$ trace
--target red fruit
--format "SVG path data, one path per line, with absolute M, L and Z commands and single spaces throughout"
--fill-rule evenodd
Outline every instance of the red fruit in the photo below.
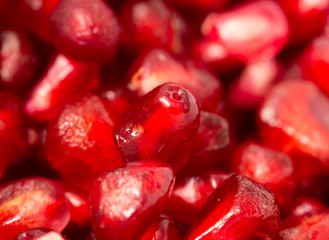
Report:
M 181 52 L 183 48 L 183 38 L 187 27 L 185 21 L 170 7 L 161 0 L 135 0 L 123 5 L 120 16 L 124 29 L 123 39 L 124 43 L 135 51 L 140 52 L 156 47 L 162 47 L 173 52 Z
M 69 220 L 69 210 L 61 187 L 55 182 L 46 178 L 40 177 L 35 177 L 18 180 L 0 187 L 0 236 L 12 239 L 19 233 L 27 228 L 42 227 L 48 228 L 59 232 L 65 228 Z
M 94 231 L 90 231 L 86 239 L 87 240 L 98 240 L 96 234 L 95 235 Z
M 83 227 L 88 226 L 89 222 L 88 194 L 66 183 L 62 182 L 61 185 L 62 186 L 64 191 L 64 195 L 69 207 L 70 213 L 70 220 L 68 228 L 70 226 L 74 228 L 79 227 Z
M 68 239 L 59 233 L 50 229 L 44 228 L 30 228 L 32 229 L 27 229 L 17 235 L 13 240 L 66 240 Z
M 259 113 L 260 125 L 260 133 L 264 142 L 269 146 L 274 149 L 288 153 L 292 159 L 298 175 L 303 179 L 329 171 L 329 101 L 312 82 L 293 80 L 290 81 L 284 81 L 279 84 L 270 91 L 261 108 Z
M 321 213 L 325 211 L 325 206 L 319 201 L 318 200 L 307 197 L 297 197 L 290 203 L 285 213 L 286 214 L 288 218 L 293 218 L 294 220 L 312 216 Z
M 165 207 L 165 203 L 172 189 L 174 182 L 174 176 L 171 167 L 165 163 L 157 162 L 140 162 L 138 163 L 131 163 L 124 167 L 105 173 L 96 179 L 90 194 L 90 210 L 91 222 L 94 229 L 99 240 L 111 239 L 132 240 L 140 239 L 145 230 L 157 219 Z
M 45 147 L 45 155 L 50 165 L 61 175 L 67 180 L 75 185 L 88 189 L 96 176 L 107 170 L 114 169 L 123 165 L 123 161 L 119 152 L 117 149 L 113 140 L 113 122 L 101 99 L 94 95 L 88 94 L 75 99 L 65 105 L 63 110 L 50 123 L 47 132 Z
M 55 33 L 53 40 L 58 49 L 68 55 L 79 60 L 86 61 L 91 61 L 102 62 L 113 58 L 117 50 L 119 42 L 121 30 L 117 19 L 112 9 L 101 0 L 95 0 L 91 1 L 87 0 L 61 0 L 53 12 L 50 20 Z
M 19 91 L 23 90 L 24 86 L 26 86 L 33 81 L 36 76 L 39 65 L 39 59 L 35 51 L 34 45 L 28 37 L 22 33 L 11 29 L 8 29 L 0 31 L 0 85 L 7 87 L 13 88 Z
M 178 221 L 187 225 L 191 225 L 193 221 L 197 215 L 204 205 L 207 199 L 218 186 L 220 186 L 223 181 L 229 177 L 229 174 L 211 173 L 196 173 L 198 174 L 186 175 L 181 175 L 177 177 L 175 185 L 172 194 L 171 194 L 166 207 L 166 212 L 174 219 Z
M 39 120 L 51 120 L 60 106 L 74 94 L 93 90 L 99 86 L 99 70 L 97 65 L 93 64 L 79 62 L 69 58 L 59 53 L 55 58 L 39 81 L 32 90 L 25 104 L 25 111 L 29 116 Z
M 262 183 L 271 189 L 278 199 L 281 205 L 287 204 L 291 198 L 293 194 L 295 186 L 294 171 L 292 161 L 286 154 L 269 149 L 252 142 L 247 142 L 241 146 L 238 150 L 235 151 L 233 164 L 233 168 L 235 172 L 251 178 L 258 182 Z
M 252 59 L 266 57 L 270 58 L 275 56 L 283 47 L 287 41 L 289 33 L 289 29 L 287 21 L 283 12 L 276 2 L 268 0 L 258 1 L 245 4 L 235 8 L 235 9 L 221 13 L 210 13 L 203 22 L 201 29 L 203 36 L 212 41 L 218 41 L 227 51 L 231 55 L 237 56 L 246 61 Z
M 150 227 L 147 230 L 144 234 L 141 240 L 183 240 L 186 232 L 184 228 L 173 220 L 166 218 L 159 218 L 159 220 Z
M 277 61 L 273 59 L 269 59 L 265 60 L 263 59 L 261 60 L 255 61 L 248 64 L 240 76 L 231 87 L 229 94 L 229 99 L 230 105 L 238 109 L 254 109 L 260 105 L 264 99 L 267 93 L 274 84 L 277 79 L 279 72 L 279 67 Z
M 19 161 L 23 158 L 27 156 L 28 152 L 28 138 L 27 131 L 25 125 L 24 117 L 22 109 L 22 102 L 17 96 L 7 92 L 0 92 L 0 153 L 0 179 L 5 167 Z
M 192 45 L 191 52 L 194 58 L 204 63 L 211 68 L 214 72 L 224 73 L 235 70 L 240 68 L 244 65 L 244 61 L 237 56 L 232 55 L 225 46 L 221 43 L 217 41 L 211 41 L 204 39 Z
M 273 239 L 278 231 L 280 214 L 278 201 L 273 193 L 263 185 L 241 175 L 233 175 L 224 181 L 210 196 L 193 224 L 186 240 L 200 240 L 229 239 L 240 240 Z
M 293 227 L 289 227 L 280 231 L 276 239 L 277 240 L 310 240 L 308 239 L 317 240 L 323 240 L 328 238 L 329 232 L 329 215 L 326 211 L 326 213 L 319 214 L 311 216 L 307 218 L 304 218 L 300 223 Z
M 329 84 L 326 77 L 329 73 L 329 60 L 327 56 L 329 53 L 329 37 L 325 36 L 321 36 L 314 39 L 308 46 L 304 54 L 300 60 L 300 66 L 303 74 L 305 78 L 312 80 L 328 97 L 329 95 Z
M 230 141 L 229 126 L 227 121 L 223 118 L 215 114 L 203 111 L 201 111 L 200 124 L 194 140 L 191 159 L 189 161 L 189 169 L 198 169 L 200 172 L 200 169 L 228 169 L 229 165 L 228 158 L 229 147 Z
M 182 169 L 186 164 L 190 155 L 190 150 L 192 146 L 192 141 L 199 126 L 200 118 L 200 109 L 193 95 L 187 90 L 173 83 L 166 83 L 156 88 L 146 95 L 137 103 L 128 110 L 120 122 L 115 126 L 114 137 L 117 145 L 127 162 L 149 160 L 158 160 L 171 163 L 176 173 Z
M 329 0 L 319 0 L 315 1 L 311 0 L 292 0 L 288 1 L 284 0 L 279 0 L 279 2 L 285 12 L 287 17 L 289 21 L 291 32 L 290 40 L 291 44 L 295 44 L 303 42 L 310 39 L 314 36 L 322 32 L 326 22 L 327 17 L 329 10 Z
M 193 62 L 189 61 L 184 64 L 179 62 L 166 52 L 160 49 L 154 49 L 138 59 L 130 70 L 130 75 L 128 84 L 128 88 L 138 96 L 143 96 L 154 88 L 167 82 L 174 82 L 189 90 L 193 94 L 204 110 L 213 111 L 217 108 L 221 98 L 221 84 L 219 80 L 208 71 L 206 69 L 196 66 Z

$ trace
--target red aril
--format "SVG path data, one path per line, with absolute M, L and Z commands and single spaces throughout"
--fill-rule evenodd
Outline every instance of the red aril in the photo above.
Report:
M 299 223 L 292 227 L 285 228 L 281 230 L 280 231 L 276 239 L 277 240 L 296 240 L 294 239 L 303 240 L 310 240 L 308 239 L 317 240 L 322 240 L 327 238 L 329 233 L 329 212 L 324 212 L 326 213 L 318 214 L 305 218 Z
M 176 53 L 181 52 L 183 48 L 184 35 L 187 27 L 185 21 L 178 15 L 174 9 L 170 7 L 163 0 L 134 0 L 136 1 L 131 1 L 123 6 L 121 10 L 120 19 L 124 27 L 123 36 L 123 42 L 134 51 L 140 53 L 155 47 L 161 47 Z
M 129 89 L 138 96 L 143 96 L 154 88 L 162 84 L 169 82 L 175 83 L 189 90 L 195 97 L 200 104 L 203 110 L 214 111 L 219 105 L 221 97 L 221 83 L 217 78 L 204 68 L 198 66 L 191 61 L 186 61 L 185 63 L 181 63 L 164 50 L 158 49 L 153 49 L 135 61 L 130 70 L 128 85 Z
M 26 157 L 27 157 L 29 151 L 28 146 L 28 135 L 27 130 L 25 124 L 25 120 L 22 109 L 22 103 L 21 99 L 17 96 L 11 93 L 7 92 L 0 92 L 0 153 L 0 179 L 6 166 L 8 166 L 18 162 Z
M 329 0 L 292 0 L 288 1 L 284 0 L 279 0 L 279 2 L 285 12 L 288 19 L 291 31 L 290 41 L 291 45 L 295 45 L 299 43 L 302 43 L 310 39 L 314 36 L 319 34 L 323 31 L 327 18 L 329 11 Z
M 62 188 L 55 182 L 49 179 L 41 177 L 35 177 L 31 178 L 21 179 L 0 187 L 0 235 L 6 239 L 12 239 L 24 229 L 38 227 L 46 227 L 59 232 L 63 230 L 68 223 L 70 215 L 68 207 Z
M 18 91 L 24 91 L 23 87 L 25 87 L 32 83 L 38 72 L 40 60 L 36 52 L 34 44 L 29 37 L 25 34 L 21 32 L 17 31 L 13 29 L 4 29 L 0 31 L 0 85 L 6 87 L 14 89 Z
M 193 145 L 192 154 L 188 164 L 188 168 L 192 170 L 195 169 L 201 170 L 202 169 L 217 169 L 226 170 L 230 167 L 229 161 L 229 157 L 230 147 L 231 142 L 228 122 L 223 118 L 215 114 L 204 111 L 201 111 L 200 120 L 200 125 L 196 134 Z
M 234 82 L 229 91 L 229 104 L 237 109 L 255 109 L 261 104 L 265 97 L 267 93 L 271 88 L 274 84 L 280 72 L 278 62 L 274 59 L 263 59 L 261 60 L 255 61 L 248 63 L 238 79 Z
M 167 83 L 155 88 L 129 109 L 115 127 L 114 134 L 115 141 L 127 162 L 150 160 L 155 160 L 167 162 L 171 164 L 175 172 L 180 171 L 186 164 L 189 158 L 193 140 L 199 126 L 200 118 L 200 111 L 199 106 L 192 94 L 188 90 L 173 83 Z
M 168 196 L 171 192 L 174 182 L 174 175 L 171 167 L 165 163 L 157 162 L 139 162 L 137 163 L 131 163 L 126 166 L 103 174 L 96 179 L 90 194 L 90 213 L 92 226 L 96 233 L 98 240 L 114 239 L 131 240 L 140 239 L 144 232 L 159 216 L 163 210 Z
M 88 94 L 86 95 L 78 96 L 71 101 L 65 104 L 63 109 L 50 123 L 47 130 L 45 145 L 45 155 L 49 163 L 60 175 L 73 184 L 81 188 L 89 189 L 95 177 L 107 170 L 114 169 L 123 165 L 124 163 L 118 150 L 117 149 L 113 140 L 113 122 L 102 100 L 95 95 Z
M 82 61 L 88 61 L 103 62 L 112 59 L 116 53 L 119 43 L 121 31 L 117 18 L 113 10 L 101 0 L 95 0 L 91 1 L 87 0 L 61 0 L 53 12 L 50 19 L 52 28 L 54 29 L 53 41 L 58 49 L 67 55 Z
M 264 143 L 277 150 L 287 153 L 292 159 L 296 172 L 301 179 L 306 179 L 312 176 L 328 172 L 329 166 L 329 101 L 327 97 L 321 93 L 319 89 L 311 82 L 299 80 L 286 80 L 274 87 L 267 96 L 259 112 L 259 120 L 260 134 Z
M 190 226 L 197 215 L 204 205 L 207 199 L 216 188 L 219 187 L 222 182 L 229 177 L 229 175 L 220 173 L 202 172 L 204 173 L 188 174 L 178 175 L 176 179 L 175 185 L 172 193 L 169 198 L 166 208 L 166 213 L 171 217 L 177 221 L 185 224 Z
M 283 48 L 287 41 L 289 36 L 289 27 L 285 16 L 282 10 L 276 2 L 268 0 L 263 1 L 256 1 L 244 4 L 233 9 L 222 13 L 211 13 L 207 16 L 202 25 L 201 30 L 203 36 L 212 41 L 218 41 L 227 51 L 231 55 L 237 56 L 245 61 L 252 59 L 257 59 L 265 57 L 272 58 Z
M 329 64 L 329 59 L 327 56 L 329 53 L 329 37 L 324 35 L 312 40 L 305 51 L 299 62 L 303 75 L 306 79 L 310 79 L 329 97 L 329 84 L 326 76 L 328 76 L 329 72 L 328 68 Z
M 69 99 L 75 94 L 90 91 L 96 89 L 99 85 L 99 70 L 97 64 L 83 63 L 69 58 L 59 53 L 54 59 L 39 81 L 36 83 L 31 91 L 29 96 L 25 103 L 25 112 L 31 117 L 40 121 L 51 120 L 63 103 Z
M 279 208 L 279 204 L 274 194 L 265 186 L 252 180 L 247 177 L 240 175 L 233 175 L 227 179 L 210 195 L 203 208 L 196 218 L 186 239 L 187 240 L 196 240 L 230 239 L 241 240 L 272 239 L 276 236 L 279 226 L 280 213 Z
M 258 182 L 262 183 L 271 189 L 278 199 L 281 205 L 287 204 L 291 199 L 295 189 L 295 179 L 292 161 L 286 154 L 269 149 L 253 142 L 245 143 L 235 150 L 233 165 L 234 172 L 244 175 L 253 179 Z

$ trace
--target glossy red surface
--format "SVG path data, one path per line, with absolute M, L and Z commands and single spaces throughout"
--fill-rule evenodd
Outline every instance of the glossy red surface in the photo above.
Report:
M 188 240 L 195 240 L 199 239 L 206 240 L 214 240 L 219 238 L 226 239 L 244 240 L 251 239 L 273 239 L 279 227 L 280 214 L 278 201 L 274 194 L 265 186 L 252 180 L 247 177 L 240 175 L 232 175 L 221 184 L 212 194 L 208 199 L 203 208 L 192 225 L 191 229 L 186 238 Z
M 48 163 L 62 176 L 77 187 L 89 189 L 95 177 L 107 170 L 114 169 L 123 165 L 123 161 L 121 156 L 115 145 L 114 141 L 112 137 L 113 131 L 113 121 L 106 109 L 102 100 L 95 95 L 87 94 L 88 95 L 78 96 L 73 100 L 65 105 L 64 109 L 51 121 L 48 127 L 45 145 L 45 153 Z
M 98 240 L 114 239 L 131 240 L 139 239 L 147 228 L 155 221 L 163 210 L 167 199 L 174 185 L 174 175 L 171 167 L 165 163 L 157 162 L 140 162 L 138 163 L 131 163 L 124 167 L 105 173 L 98 177 L 94 184 L 90 194 L 90 208 L 91 222 L 97 236 Z
M 166 83 L 156 88 L 146 95 L 137 103 L 130 108 L 121 120 L 115 127 L 114 134 L 115 141 L 127 162 L 150 160 L 156 160 L 170 163 L 173 167 L 176 173 L 185 166 L 188 160 L 192 146 L 192 141 L 198 128 L 200 120 L 200 111 L 199 106 L 192 94 L 188 90 L 173 83 Z
M 38 227 L 44 227 L 52 229 L 59 232 L 64 229 L 68 222 L 70 217 L 69 209 L 64 197 L 64 193 L 61 187 L 55 182 L 49 179 L 41 177 L 34 177 L 19 180 L 0 187 L 0 235 L 6 237 L 6 239 L 12 239 L 24 229 Z

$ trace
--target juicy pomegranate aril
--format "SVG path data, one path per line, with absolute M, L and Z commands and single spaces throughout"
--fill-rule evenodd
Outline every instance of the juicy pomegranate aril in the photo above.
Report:
M 60 106 L 74 94 L 95 90 L 99 85 L 99 70 L 96 64 L 85 63 L 74 60 L 62 54 L 58 54 L 54 59 L 40 80 L 34 86 L 28 98 L 25 103 L 25 112 L 31 117 L 39 121 L 52 119 Z
M 34 177 L 19 180 L 0 187 L 0 236 L 12 239 L 24 229 L 36 227 L 44 227 L 52 229 L 59 232 L 63 230 L 68 223 L 70 215 L 67 203 L 64 198 L 64 194 L 61 187 L 55 182 L 46 178 L 40 177 Z
M 173 83 L 166 83 L 156 88 L 146 95 L 137 103 L 131 107 L 117 124 L 114 131 L 114 135 L 117 146 L 121 151 L 127 162 L 149 160 L 158 160 L 168 162 L 173 166 L 175 172 L 177 172 L 185 166 L 189 158 L 192 146 L 192 141 L 197 131 L 200 121 L 200 111 L 199 106 L 192 94 L 187 90 Z
M 102 100 L 95 95 L 87 94 L 88 95 L 78 96 L 70 102 L 66 104 L 61 112 L 50 123 L 48 127 L 45 145 L 45 155 L 50 165 L 63 177 L 74 185 L 89 189 L 95 177 L 107 170 L 114 169 L 123 165 L 123 160 L 113 141 L 113 121 L 106 109 Z
M 288 80 L 280 83 L 272 89 L 266 98 L 259 112 L 260 133 L 264 142 L 269 146 L 280 151 L 288 153 L 292 159 L 298 175 L 303 178 L 321 174 L 329 171 L 329 99 L 311 82 L 296 80 Z
M 183 48 L 183 39 L 187 26 L 183 19 L 170 7 L 162 0 L 139 0 L 135 1 L 132 1 L 124 5 L 121 10 L 120 19 L 124 27 L 123 36 L 123 42 L 135 51 L 139 53 L 154 47 L 162 47 L 173 52 L 181 52 Z
M 233 168 L 236 173 L 242 174 L 253 179 L 258 182 L 262 183 L 271 189 L 279 199 L 281 205 L 286 204 L 289 202 L 294 192 L 295 186 L 294 168 L 291 159 L 286 154 L 269 149 L 252 142 L 247 142 L 235 151 L 233 164 Z
M 227 239 L 241 240 L 274 239 L 279 227 L 280 214 L 278 201 L 274 194 L 267 188 L 263 185 L 242 175 L 232 175 L 221 184 L 210 196 L 192 226 L 187 238 L 187 240 L 204 240 Z
M 172 169 L 168 164 L 160 162 L 139 162 L 137 163 L 131 163 L 124 167 L 105 173 L 98 177 L 94 184 L 90 194 L 90 210 L 91 222 L 94 229 L 99 240 L 113 239 L 130 240 L 140 239 L 142 235 L 151 224 L 156 221 L 163 210 L 168 196 L 172 190 L 174 183 L 174 175 Z
M 273 1 L 265 0 L 263 1 L 256 1 L 242 5 L 224 13 L 210 13 L 203 22 L 201 29 L 203 36 L 212 41 L 217 41 L 222 44 L 227 51 L 232 55 L 238 56 L 242 59 L 247 60 L 264 57 L 273 57 L 281 50 L 286 43 L 289 36 L 289 27 L 285 16 L 281 8 Z
M 103 62 L 112 59 L 116 52 L 118 47 L 121 33 L 121 29 L 116 16 L 112 9 L 101 0 L 95 0 L 91 1 L 87 0 L 61 0 L 53 12 L 50 19 L 55 34 L 53 41 L 59 50 L 79 60 L 86 61 L 90 61 Z
M 223 181 L 229 177 L 229 174 L 213 173 L 205 172 L 203 173 L 178 175 L 176 179 L 175 185 L 172 193 L 169 198 L 168 202 L 166 206 L 166 213 L 171 217 L 177 221 L 185 224 L 186 225 L 191 225 L 193 221 L 206 202 L 207 198 L 211 195 L 213 191 L 218 188 Z
M 131 68 L 127 85 L 130 90 L 138 96 L 143 96 L 159 85 L 169 82 L 175 83 L 189 90 L 193 94 L 204 110 L 213 111 L 217 108 L 221 98 L 221 84 L 219 80 L 205 68 L 198 66 L 190 60 L 184 63 L 178 61 L 168 53 L 161 49 L 153 49 L 135 61 Z

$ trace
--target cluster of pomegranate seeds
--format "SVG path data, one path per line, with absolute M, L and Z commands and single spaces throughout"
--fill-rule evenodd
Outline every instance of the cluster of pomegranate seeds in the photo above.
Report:
M 9 240 L 293 240 L 325 240 L 329 234 L 329 59 L 329 0 L 90 0 L 0 0 L 0 239 Z

